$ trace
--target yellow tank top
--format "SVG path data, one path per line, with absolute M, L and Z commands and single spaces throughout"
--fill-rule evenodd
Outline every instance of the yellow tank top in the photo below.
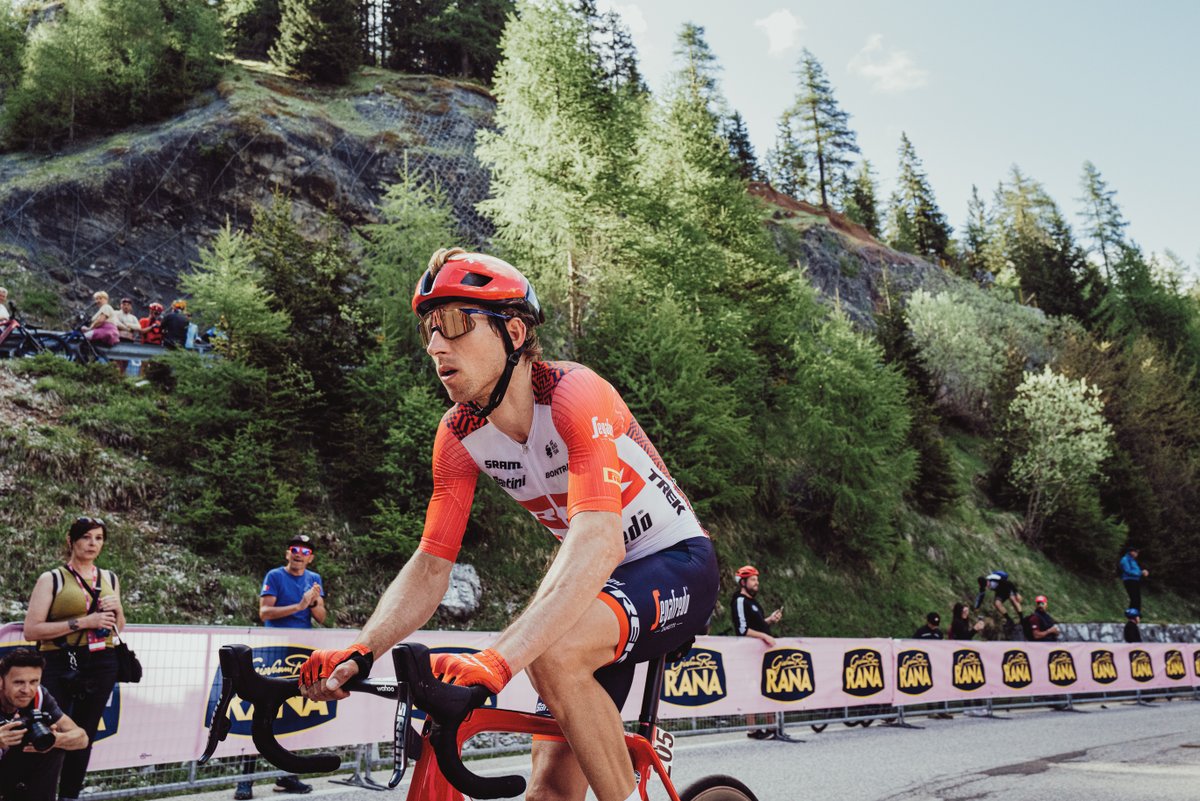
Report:
M 58 622 L 86 616 L 92 602 L 91 594 L 84 590 L 77 579 L 64 565 L 52 571 L 54 594 L 46 622 Z M 81 629 L 54 640 L 42 640 L 37 644 L 40 651 L 55 651 L 64 646 L 88 646 L 87 630 Z M 100 575 L 100 597 L 106 597 L 116 595 L 113 575 L 110 571 L 97 568 Z M 111 631 L 105 641 L 107 648 L 114 647 Z

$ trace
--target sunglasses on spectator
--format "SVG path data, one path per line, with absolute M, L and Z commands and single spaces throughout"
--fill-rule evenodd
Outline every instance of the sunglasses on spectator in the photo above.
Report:
M 308 556 L 313 554 L 313 549 L 308 547 L 292 545 L 294 546 L 289 546 L 290 553 L 303 556 Z
M 95 526 L 105 527 L 105 522 L 99 518 L 85 517 L 77 517 L 74 523 L 81 524 L 87 524 Z
M 510 319 L 507 315 L 483 309 L 467 308 L 437 308 L 422 316 L 417 326 L 423 346 L 428 347 L 435 331 L 440 331 L 445 339 L 452 340 L 461 337 L 474 329 L 473 315 L 483 315 L 506 320 Z

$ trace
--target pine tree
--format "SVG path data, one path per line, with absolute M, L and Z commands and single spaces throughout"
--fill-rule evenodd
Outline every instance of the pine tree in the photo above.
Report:
M 272 62 L 293 73 L 320 83 L 344 84 L 361 62 L 358 10 L 356 0 L 280 0 L 280 34 L 270 53 Z
M 1093 162 L 1085 161 L 1080 184 L 1084 194 L 1079 200 L 1085 205 L 1079 216 L 1084 220 L 1084 234 L 1092 240 L 1101 257 L 1106 279 L 1111 280 L 1113 264 L 1120 258 L 1120 251 L 1125 245 L 1124 229 L 1128 225 L 1115 201 L 1116 191 L 1109 189 Z
M 0 104 L 2 104 L 5 94 L 19 83 L 23 68 L 23 61 L 27 43 L 24 26 L 10 5 L 5 2 L 0 2 Z
M 845 182 L 845 175 L 853 163 L 849 155 L 859 153 L 855 133 L 848 127 L 849 115 L 838 106 L 830 83 L 821 64 L 811 52 L 804 49 L 797 72 L 799 81 L 798 92 L 786 118 L 789 123 L 795 126 L 801 148 L 817 173 L 815 185 L 823 208 L 831 208 L 837 191 Z
M 791 113 L 785 113 L 778 122 L 775 146 L 767 154 L 767 175 L 773 187 L 783 193 L 799 200 L 807 200 L 812 187 L 812 180 L 809 161 L 791 122 Z
M 859 165 L 858 169 L 843 192 L 843 210 L 847 217 L 866 228 L 877 239 L 881 234 L 881 223 L 877 203 L 877 187 L 870 162 L 864 159 Z
M 279 0 L 224 0 L 220 6 L 220 19 L 225 29 L 233 54 L 242 58 L 266 60 L 271 47 L 279 36 L 280 14 Z
M 977 186 L 973 184 L 967 208 L 967 221 L 964 227 L 964 265 L 967 275 L 975 280 L 980 281 L 983 277 L 982 273 L 986 270 L 985 252 L 988 244 L 989 230 L 988 212 L 984 201 L 980 198 Z
M 610 88 L 615 91 L 626 91 L 635 95 L 645 95 L 648 90 L 640 70 L 637 53 L 630 30 L 618 13 L 611 10 L 601 15 L 598 26 L 593 30 L 592 43 L 599 59 L 601 71 Z
M 755 155 L 744 120 L 738 111 L 734 111 L 732 115 L 723 122 L 723 135 L 728 145 L 730 155 L 736 163 L 739 176 L 744 180 L 750 181 L 761 180 L 762 173 Z
M 911 231 L 911 252 L 932 259 L 946 259 L 950 239 L 951 229 L 936 203 L 932 189 L 922 168 L 922 164 L 906 134 L 902 132 L 899 153 L 899 166 L 897 198 L 898 204 L 893 207 L 892 213 L 897 222 L 897 230 Z M 899 240 L 892 246 L 900 249 Z M 901 218 L 907 220 L 901 224 Z

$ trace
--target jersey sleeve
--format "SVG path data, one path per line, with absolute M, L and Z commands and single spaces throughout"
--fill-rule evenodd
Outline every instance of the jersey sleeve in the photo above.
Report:
M 271 596 L 278 596 L 280 589 L 277 585 L 278 581 L 275 569 L 267 573 L 264 579 L 260 593 L 260 597 Z
M 561 380 L 555 391 L 551 405 L 552 418 L 556 429 L 562 436 L 568 449 L 569 465 L 567 511 L 568 521 L 574 514 L 584 511 L 608 511 L 620 514 L 622 509 L 621 492 L 622 465 L 617 453 L 616 437 L 625 431 L 627 423 L 624 404 L 612 386 L 590 370 L 580 369 L 571 372 Z
M 454 433 L 444 423 L 439 426 L 435 440 L 433 458 L 433 492 L 428 505 L 423 533 L 419 549 L 423 552 L 452 561 L 457 558 L 473 499 L 479 469 L 465 448 Z

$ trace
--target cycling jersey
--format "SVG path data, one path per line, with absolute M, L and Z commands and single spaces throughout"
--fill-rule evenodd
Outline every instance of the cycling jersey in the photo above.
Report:
M 581 511 L 610 511 L 621 515 L 626 551 L 623 565 L 693 537 L 705 535 L 690 505 L 669 474 L 658 453 L 614 388 L 590 369 L 572 362 L 533 362 L 532 374 L 535 402 L 532 424 L 525 442 L 520 444 L 460 404 L 451 408 L 443 418 L 436 434 L 433 458 L 434 490 L 428 507 L 420 550 L 450 560 L 457 558 L 479 474 L 487 476 L 538 519 L 559 541 L 566 535 L 570 518 Z

